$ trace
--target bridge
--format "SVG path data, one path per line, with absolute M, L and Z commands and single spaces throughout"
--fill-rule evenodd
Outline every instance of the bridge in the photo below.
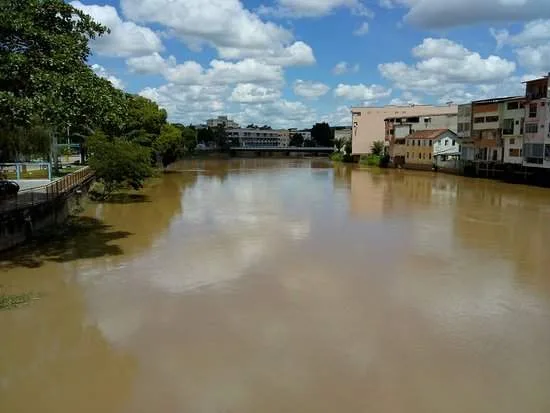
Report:
M 283 153 L 287 154 L 292 153 L 298 153 L 321 154 L 330 154 L 334 152 L 334 148 L 330 147 L 280 147 L 258 146 L 236 146 L 230 148 L 232 152 L 247 152 L 270 153 Z

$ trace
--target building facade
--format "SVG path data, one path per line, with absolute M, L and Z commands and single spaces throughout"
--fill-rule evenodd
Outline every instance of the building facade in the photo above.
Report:
M 352 113 L 352 153 L 356 155 L 369 154 L 374 141 L 382 140 L 386 137 L 385 124 L 385 119 L 390 118 L 408 118 L 451 114 L 457 114 L 458 106 L 454 104 L 449 104 L 444 106 L 422 105 L 396 106 L 374 107 L 354 107 L 351 109 Z
M 233 128 L 229 129 L 226 129 L 227 137 L 237 140 L 240 147 L 284 147 L 285 139 L 281 137 L 281 131 L 277 130 L 245 129 L 247 128 Z
M 452 131 L 448 130 L 440 134 L 433 142 L 433 152 L 434 164 L 438 167 L 445 167 L 454 169 L 458 169 L 461 156 L 461 141 L 458 136 Z
M 214 128 L 220 126 L 226 128 L 239 128 L 239 126 L 237 123 L 230 119 L 226 116 L 218 116 L 217 118 L 213 119 L 208 119 L 207 122 L 207 126 L 211 128 Z
M 408 136 L 415 132 L 428 130 L 447 129 L 456 133 L 458 116 L 456 112 L 451 114 L 427 114 L 422 116 L 406 117 L 391 117 L 385 119 L 385 141 L 386 145 L 389 149 L 390 158 L 394 163 L 399 164 L 404 162 L 406 155 L 403 150 L 404 139 Z
M 544 168 L 550 168 L 550 96 L 549 75 L 543 78 L 527 82 L 526 81 L 525 111 L 524 115 L 525 119 L 524 132 L 523 155 L 523 165 L 531 167 Z

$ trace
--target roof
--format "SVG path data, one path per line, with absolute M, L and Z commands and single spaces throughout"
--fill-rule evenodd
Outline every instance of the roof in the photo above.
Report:
M 433 140 L 438 138 L 443 134 L 447 132 L 449 132 L 454 133 L 448 129 L 433 129 L 431 130 L 425 130 L 413 132 L 413 133 L 405 137 L 407 139 L 429 139 Z
M 512 96 L 510 97 L 494 98 L 483 100 L 473 101 L 472 104 L 486 104 L 499 103 L 503 102 L 521 100 L 525 100 L 525 96 Z
M 537 82 L 544 81 L 548 81 L 550 77 L 550 72 L 548 76 L 547 76 L 522 82 L 524 84 L 532 83 Z
M 392 119 L 414 118 L 439 117 L 437 116 L 440 116 L 453 117 L 458 115 L 458 112 L 454 112 L 450 113 L 433 113 L 429 114 L 413 115 L 397 115 L 388 117 L 383 120 L 386 121 Z M 407 122 L 404 123 L 407 124 Z
M 449 103 L 441 105 L 419 104 L 394 105 L 376 106 L 351 106 L 351 112 L 355 109 L 392 109 L 396 108 L 398 109 L 407 108 L 422 107 L 443 108 L 447 108 L 457 106 L 457 104 L 453 102 L 449 102 Z

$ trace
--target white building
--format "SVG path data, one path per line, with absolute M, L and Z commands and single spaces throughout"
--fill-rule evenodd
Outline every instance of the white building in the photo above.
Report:
M 282 134 L 280 130 L 266 130 L 258 129 L 236 128 L 226 129 L 227 136 L 238 140 L 239 146 L 244 147 L 284 147 L 286 142 L 286 146 L 288 146 L 288 142 L 285 138 L 284 133 Z
M 433 155 L 436 165 L 441 166 L 449 166 L 456 167 L 457 164 L 449 165 L 450 161 L 458 161 L 461 156 L 461 149 L 460 140 L 456 134 L 451 131 L 447 131 L 436 138 L 433 143 Z
M 216 127 L 221 126 L 225 128 L 239 128 L 239 126 L 237 123 L 230 119 L 229 120 L 227 116 L 218 116 L 217 118 L 213 119 L 208 119 L 207 122 L 207 126 L 211 128 L 215 128 Z

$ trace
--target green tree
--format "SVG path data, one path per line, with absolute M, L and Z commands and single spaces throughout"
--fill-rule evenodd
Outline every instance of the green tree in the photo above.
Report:
M 312 139 L 306 139 L 308 140 L 304 140 L 303 146 L 308 148 L 317 146 L 315 141 Z
M 214 137 L 214 141 L 219 149 L 225 151 L 229 149 L 231 143 L 229 139 L 228 138 L 225 128 L 222 126 L 218 126 L 213 129 Z
M 377 140 L 379 141 L 374 141 L 371 146 L 371 153 L 372 155 L 381 156 L 384 154 L 384 142 L 381 140 Z
M 165 167 L 176 160 L 180 158 L 184 155 L 184 143 L 182 135 L 182 130 L 176 126 L 171 124 L 167 124 L 161 127 L 160 135 L 153 144 L 154 151 L 161 157 L 164 168 Z
M 329 124 L 325 122 L 321 123 L 317 123 L 312 127 L 311 132 L 312 139 L 316 142 L 318 146 L 329 147 L 333 147 L 333 132 L 331 129 Z
M 156 103 L 144 97 L 135 95 L 127 95 L 127 101 L 128 107 L 127 118 L 124 127 L 124 135 L 130 140 L 144 146 L 151 147 L 153 143 L 159 136 L 163 127 L 166 123 L 167 114 L 165 110 L 160 108 Z
M 191 128 L 185 128 L 182 130 L 182 134 L 183 144 L 185 149 L 185 153 L 190 154 L 194 153 L 197 145 L 197 131 Z
M 29 125 L 33 121 L 60 128 L 66 127 L 68 123 L 76 124 L 82 113 L 92 113 L 82 103 L 82 99 L 86 100 L 85 95 L 94 93 L 89 82 L 90 78 L 97 77 L 86 64 L 89 53 L 88 41 L 105 33 L 106 28 L 95 22 L 87 15 L 61 0 L 3 0 L 0 9 L 0 119 L 3 129 Z M 102 102 L 94 102 L 94 108 L 100 106 Z
M 143 185 L 144 180 L 152 175 L 152 169 L 150 163 L 151 155 L 149 149 L 135 143 L 120 139 L 107 139 L 103 133 L 96 133 L 89 141 L 91 156 L 89 160 L 90 167 L 95 171 L 96 177 L 104 183 L 107 197 L 116 189 L 129 187 L 133 189 L 140 189 Z
M 353 158 L 352 157 L 352 144 L 351 140 L 349 140 L 345 143 L 344 148 L 345 154 L 343 159 L 345 163 L 346 162 L 351 162 Z
M 290 139 L 289 146 L 296 147 L 302 147 L 304 144 L 304 138 L 302 134 L 298 133 L 293 135 L 292 135 Z
M 345 140 L 343 139 L 335 139 L 334 142 L 335 153 L 336 152 L 340 153 L 345 144 Z
M 215 142 L 214 130 L 210 128 L 203 128 L 198 130 L 197 135 L 197 141 L 202 144 L 209 145 Z

